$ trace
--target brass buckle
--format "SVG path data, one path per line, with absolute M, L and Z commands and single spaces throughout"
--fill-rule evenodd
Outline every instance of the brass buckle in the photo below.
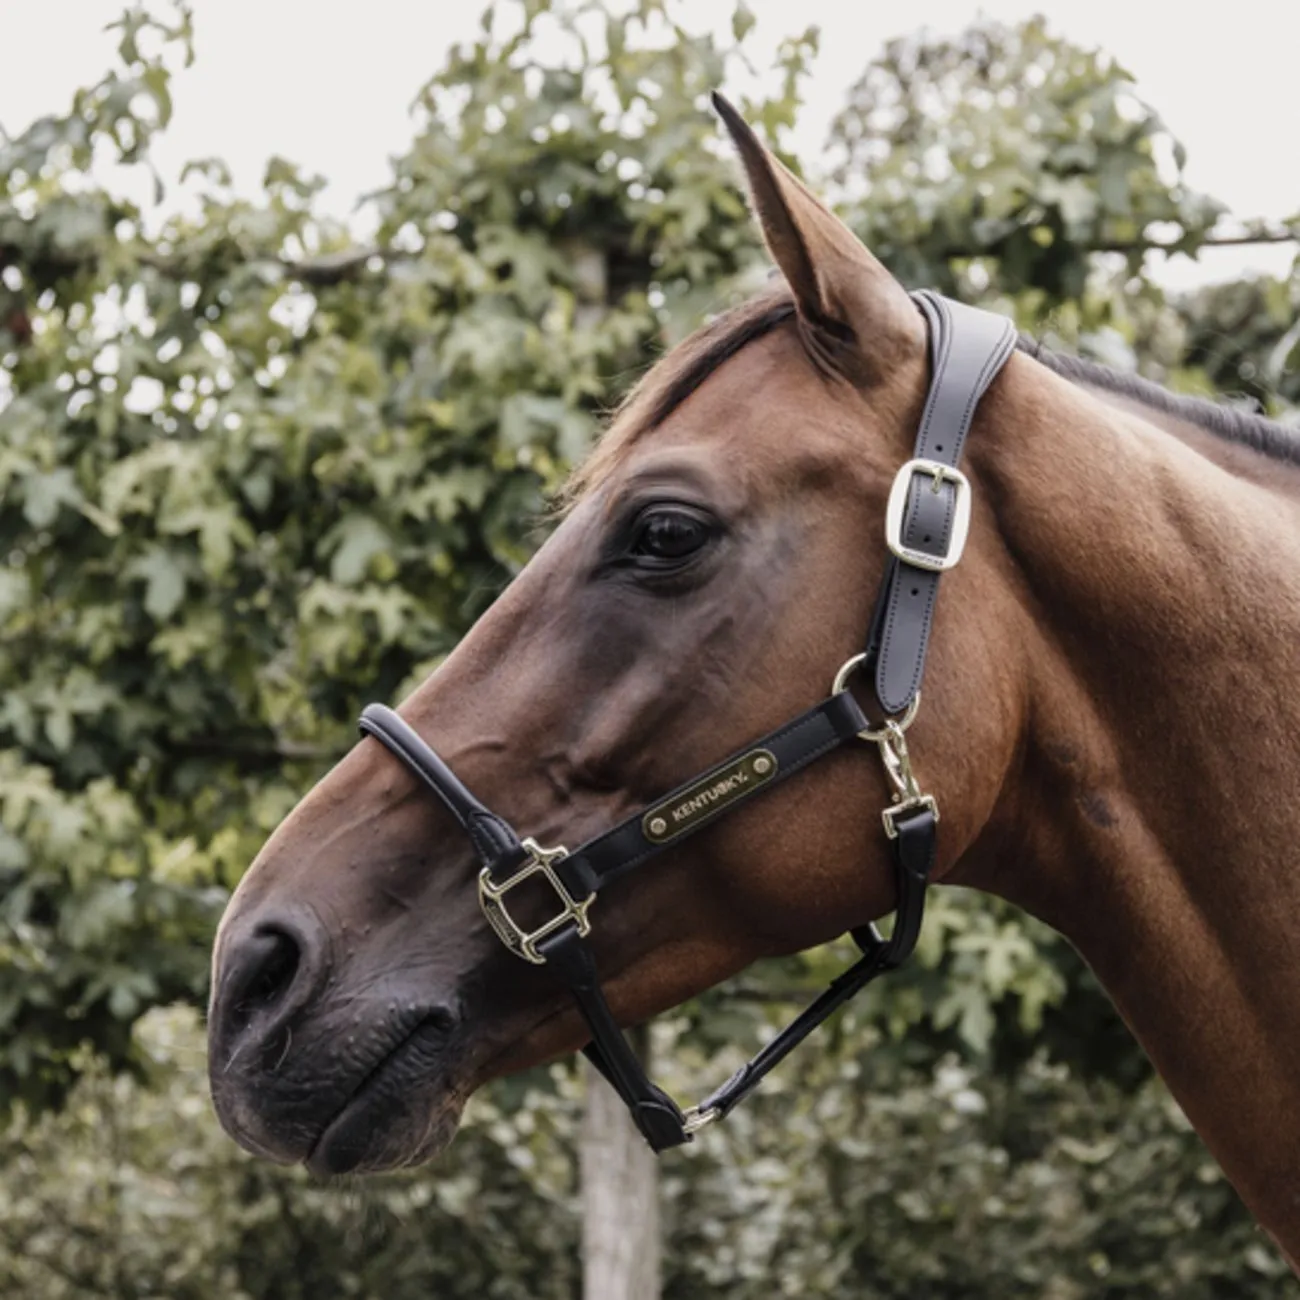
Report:
M 590 934 L 591 925 L 587 912 L 596 895 L 577 901 L 552 866 L 569 855 L 566 847 L 544 848 L 530 837 L 522 839 L 521 846 L 529 856 L 515 873 L 500 883 L 493 881 L 487 866 L 480 872 L 478 888 L 480 905 L 487 919 L 502 942 L 516 955 L 534 964 L 545 964 L 546 959 L 535 946 L 570 922 L 574 923 L 580 936 Z M 540 875 L 548 882 L 564 909 L 556 916 L 531 932 L 524 929 L 510 915 L 505 904 L 506 894 L 534 875 Z
M 969 481 L 961 471 L 937 461 L 923 458 L 908 460 L 899 470 L 892 485 L 886 509 L 885 529 L 887 544 L 892 553 L 902 560 L 919 568 L 939 572 L 952 568 L 960 560 L 969 532 L 971 501 Z M 945 553 L 939 556 L 907 546 L 902 539 L 903 519 L 913 479 L 918 474 L 930 475 L 932 481 L 931 490 L 937 494 L 945 482 L 954 484 L 956 490 L 952 527 Z

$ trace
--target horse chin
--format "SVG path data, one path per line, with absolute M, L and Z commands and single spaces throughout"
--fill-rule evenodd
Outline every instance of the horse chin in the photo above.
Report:
M 324 1177 L 352 1174 L 371 1174 L 421 1164 L 442 1153 L 450 1144 L 458 1128 L 464 1100 L 454 1094 L 432 1100 L 426 1096 L 422 1098 L 378 1099 L 359 1099 L 350 1104 L 326 1126 L 302 1162 L 312 1174 Z

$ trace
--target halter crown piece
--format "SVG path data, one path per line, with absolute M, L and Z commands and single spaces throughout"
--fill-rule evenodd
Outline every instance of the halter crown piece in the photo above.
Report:
M 970 483 L 957 467 L 977 404 L 1014 349 L 1017 337 L 1010 320 L 922 291 L 912 295 L 927 324 L 931 375 L 913 457 L 897 472 L 886 510 L 886 542 L 890 551 L 865 649 L 841 666 L 828 698 L 572 852 L 524 838 L 472 794 L 430 746 L 393 711 L 376 703 L 363 710 L 359 729 L 380 741 L 436 793 L 468 835 L 483 865 L 479 878 L 479 901 L 490 925 L 508 949 L 527 962 L 550 967 L 568 986 L 593 1036 L 584 1052 L 625 1102 L 637 1127 L 656 1152 L 689 1142 L 699 1129 L 725 1116 L 802 1040 L 870 981 L 901 964 L 914 949 L 923 917 L 926 887 L 935 857 L 939 811 L 934 797 L 921 791 L 912 770 L 905 732 L 915 718 L 939 578 L 961 558 L 970 519 Z M 882 811 L 883 829 L 891 848 L 897 884 L 896 922 L 888 940 L 871 924 L 850 932 L 863 955 L 753 1058 L 700 1104 L 684 1110 L 650 1079 L 610 1013 L 587 937 L 592 931 L 591 907 L 601 888 L 836 749 L 854 740 L 875 742 L 897 800 Z M 535 876 L 549 886 L 559 907 L 551 918 L 530 930 L 520 925 L 508 910 L 512 891 Z M 872 724 L 846 686 L 858 670 L 873 673 L 874 691 L 887 720 Z

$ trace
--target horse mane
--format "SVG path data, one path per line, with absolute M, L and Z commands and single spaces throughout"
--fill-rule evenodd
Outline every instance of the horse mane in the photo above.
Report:
M 1300 465 L 1300 430 L 1220 401 L 1171 392 L 1158 384 L 1131 372 L 1120 371 L 1081 357 L 1055 352 L 1031 336 L 1021 335 L 1017 348 L 1070 382 L 1098 389 L 1133 400 L 1148 408 L 1193 425 L 1230 443 L 1245 446 L 1275 460 Z
M 564 489 L 562 500 L 570 505 L 605 478 L 627 449 L 669 417 L 711 374 L 750 343 L 795 317 L 796 308 L 783 281 L 745 302 L 716 316 L 653 366 L 617 408 L 612 423 L 588 457 L 577 468 Z M 1131 399 L 1154 411 L 1185 421 L 1230 443 L 1244 446 L 1280 462 L 1300 464 L 1300 430 L 1214 400 L 1173 393 L 1142 377 L 1075 356 L 1054 352 L 1034 337 L 1021 334 L 1017 348 L 1068 381 Z

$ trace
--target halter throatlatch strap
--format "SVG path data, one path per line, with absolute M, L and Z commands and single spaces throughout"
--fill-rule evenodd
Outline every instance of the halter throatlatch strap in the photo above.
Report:
M 480 860 L 479 895 L 484 914 L 505 946 L 529 963 L 545 965 L 567 985 L 592 1035 L 586 1054 L 627 1106 L 640 1132 L 656 1152 L 688 1142 L 699 1129 L 727 1114 L 799 1043 L 870 981 L 901 964 L 915 948 L 923 917 L 926 888 L 936 853 L 938 810 L 934 798 L 921 792 L 913 772 L 904 734 L 917 709 L 939 575 L 959 560 L 970 519 L 970 483 L 956 468 L 977 404 L 1016 346 L 1011 322 L 924 291 L 913 296 L 928 326 L 931 378 L 913 459 L 899 470 L 887 508 L 886 540 L 893 557 L 885 573 L 865 652 L 846 662 L 826 699 L 572 852 L 524 838 L 474 796 L 430 746 L 391 709 L 373 703 L 362 712 L 360 730 L 380 741 L 435 793 L 465 831 Z M 872 923 L 851 933 L 864 955 L 701 1105 L 684 1110 L 649 1078 L 609 1009 L 587 937 L 593 927 L 588 912 L 601 888 L 854 739 L 875 742 L 898 800 L 881 814 L 893 861 L 897 894 L 894 928 L 886 940 Z M 536 876 L 550 887 L 556 902 L 555 915 L 530 930 L 509 911 L 512 890 Z M 870 668 L 886 721 L 873 725 L 845 686 L 857 667 Z

